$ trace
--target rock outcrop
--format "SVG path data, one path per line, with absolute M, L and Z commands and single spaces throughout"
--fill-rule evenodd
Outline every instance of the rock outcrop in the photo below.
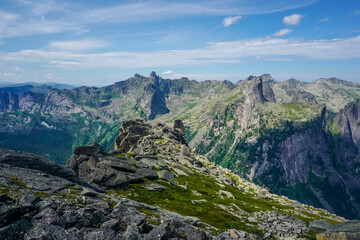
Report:
M 167 155 L 171 153 L 179 155 L 180 158 L 190 158 L 190 151 L 184 139 L 184 127 L 181 121 L 177 120 L 174 125 L 174 131 L 162 124 L 158 124 L 154 127 L 146 123 L 142 120 L 130 120 L 124 122 L 119 130 L 120 134 L 115 140 L 115 150 L 112 155 L 105 153 L 101 147 L 95 143 L 90 146 L 82 146 L 78 147 L 73 150 L 74 155 L 67 163 L 78 175 L 81 178 L 104 188 L 125 187 L 130 183 L 135 183 L 142 182 L 146 179 L 152 180 L 161 179 L 175 185 L 179 185 L 172 173 L 168 172 L 169 168 L 165 162 L 157 157 L 160 154 Z M 126 154 L 130 154 L 137 157 L 131 157 L 127 160 Z M 195 161 L 195 164 L 201 165 L 201 163 Z
M 230 171 L 211 163 L 205 158 L 191 152 L 183 138 L 183 123 L 177 120 L 172 130 L 161 123 L 153 126 L 140 120 L 123 121 L 116 144 L 120 144 L 117 150 L 107 153 L 96 143 L 89 146 L 80 146 L 73 150 L 74 155 L 65 166 L 58 165 L 43 157 L 4 149 L 0 149 L 0 239 L 197 239 L 254 239 L 267 238 L 280 239 L 301 236 L 310 237 L 307 221 L 312 220 L 313 216 L 335 222 L 344 222 L 344 220 L 323 210 L 300 204 L 287 198 L 274 195 L 264 189 L 237 176 Z M 127 139 L 130 148 L 125 151 L 118 139 Z M 341 231 L 350 232 L 348 228 L 341 228 Z

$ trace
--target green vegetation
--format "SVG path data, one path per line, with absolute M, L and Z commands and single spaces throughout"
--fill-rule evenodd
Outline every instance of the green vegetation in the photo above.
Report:
M 224 188 L 219 186 L 213 178 L 205 176 L 201 174 L 196 173 L 190 176 L 183 176 L 176 178 L 179 182 L 180 186 L 171 185 L 162 181 L 155 181 L 166 186 L 167 190 L 161 192 L 149 191 L 143 187 L 151 182 L 149 181 L 138 184 L 130 184 L 131 190 L 112 190 L 107 194 L 114 195 L 125 196 L 131 199 L 160 207 L 180 214 L 186 216 L 193 216 L 199 218 L 202 222 L 207 223 L 215 227 L 220 231 L 224 231 L 231 228 L 243 230 L 257 234 L 262 236 L 264 232 L 255 225 L 248 222 L 247 217 L 252 213 L 260 211 L 273 211 L 275 207 L 281 213 L 293 215 L 303 220 L 307 223 L 316 219 L 324 217 L 309 213 L 304 211 L 301 215 L 292 213 L 295 209 L 290 206 L 285 206 L 271 198 L 259 198 L 249 193 L 240 190 L 236 187 L 226 185 Z M 137 209 L 150 217 L 155 214 L 151 209 Z M 227 198 L 225 195 L 219 196 L 221 190 L 229 192 L 234 198 Z M 244 216 L 240 218 L 230 213 Z M 193 194 L 194 189 L 198 194 Z M 224 210 L 224 208 L 230 210 L 228 211 Z M 186 188 L 182 187 L 186 184 Z

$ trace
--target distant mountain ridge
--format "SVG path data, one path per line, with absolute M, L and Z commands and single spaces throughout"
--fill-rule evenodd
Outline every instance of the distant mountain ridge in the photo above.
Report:
M 62 89 L 72 89 L 76 87 L 81 87 L 78 85 L 72 85 L 63 83 L 53 82 L 43 82 L 45 83 L 32 82 L 16 83 L 4 81 L 0 81 L 0 88 L 7 87 L 20 87 L 24 86 L 31 85 L 35 87 L 40 87 L 38 86 L 44 87 L 48 87 Z

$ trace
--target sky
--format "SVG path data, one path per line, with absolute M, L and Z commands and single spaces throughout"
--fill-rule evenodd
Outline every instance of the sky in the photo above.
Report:
M 171 79 L 183 77 L 198 80 L 229 80 L 235 82 L 248 76 L 269 73 L 279 81 L 294 78 L 305 81 L 311 81 L 324 77 L 337 77 L 349 81 L 360 82 L 360 0 L 204 0 L 200 1 L 180 0 L 138 0 L 134 1 L 90 0 L 0 0 L 0 81 L 14 82 L 57 82 L 78 85 L 104 86 L 130 77 L 137 73 L 147 77 L 152 70 L 162 77 Z

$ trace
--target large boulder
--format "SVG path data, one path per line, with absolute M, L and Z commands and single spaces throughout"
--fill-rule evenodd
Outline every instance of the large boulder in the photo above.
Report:
M 78 155 L 84 154 L 85 155 L 90 155 L 90 156 L 95 154 L 99 154 L 104 152 L 103 148 L 98 144 L 94 142 L 94 143 L 88 146 L 80 146 L 73 149 L 73 154 Z

